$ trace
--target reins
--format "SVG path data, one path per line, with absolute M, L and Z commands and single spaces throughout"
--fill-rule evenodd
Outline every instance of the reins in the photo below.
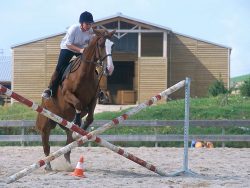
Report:
M 84 54 L 81 54 L 81 57 L 72 62 L 70 66 L 70 70 L 69 73 L 72 73 L 76 71 L 80 66 L 80 65 L 82 62 L 91 63 L 95 64 L 97 66 L 101 66 L 102 68 L 102 69 L 99 75 L 98 76 L 98 83 L 96 88 L 96 92 L 94 93 L 96 93 L 95 98 L 97 98 L 99 93 L 98 94 L 98 89 L 100 85 L 100 82 L 102 78 L 105 73 L 106 67 L 103 62 L 108 56 L 111 56 L 112 58 L 112 53 L 108 54 L 107 54 L 103 57 L 101 57 L 100 48 L 99 50 L 100 46 L 98 43 L 98 39 L 96 43 L 96 48 L 97 48 L 96 52 L 98 52 L 98 56 L 96 53 L 94 55 L 98 57 L 95 61 L 95 58 L 93 61 L 89 61 L 83 60 L 84 56 Z

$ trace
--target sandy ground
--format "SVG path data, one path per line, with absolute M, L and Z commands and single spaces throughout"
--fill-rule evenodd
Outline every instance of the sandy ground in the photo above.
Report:
M 72 163 L 71 167 L 67 166 L 63 157 L 56 159 L 52 162 L 53 172 L 45 172 L 43 168 L 39 169 L 15 182 L 7 185 L 4 181 L 6 177 L 25 168 L 35 162 L 43 158 L 43 154 L 42 147 L 0 147 L 0 187 L 17 187 L 15 188 L 32 187 L 36 188 L 49 187 L 53 188 L 60 187 L 89 187 L 93 188 L 108 187 L 155 187 L 159 188 L 164 187 L 172 187 L 170 188 L 181 187 L 185 188 L 192 187 L 230 187 L 234 188 L 243 187 L 250 187 L 250 148 L 241 149 L 223 148 L 206 149 L 204 148 L 189 149 L 189 168 L 199 175 L 196 177 L 183 176 L 179 177 L 162 177 L 132 162 L 105 148 L 99 147 L 81 147 L 73 149 L 71 155 Z M 162 168 L 167 172 L 176 172 L 182 168 L 182 164 L 183 148 L 149 148 L 141 147 L 139 148 L 126 148 L 126 150 Z M 70 176 L 68 171 L 74 169 L 81 155 L 85 156 L 84 167 L 86 178 L 81 178 Z M 60 147 L 51 147 L 52 152 L 56 151 Z
M 164 187 L 184 187 L 182 188 L 195 187 L 250 187 L 250 148 L 246 149 L 221 148 L 207 149 L 189 149 L 189 168 L 193 171 L 197 173 L 198 176 L 162 177 L 132 162 L 105 148 L 99 147 L 81 147 L 73 149 L 71 156 L 72 162 L 71 166 L 66 163 L 63 156 L 57 159 L 52 162 L 53 172 L 45 172 L 43 167 L 11 184 L 5 184 L 6 177 L 7 177 L 44 158 L 42 147 L 0 147 L 0 188 L 4 187 L 25 188 L 33 187 L 37 188 L 76 187 L 94 188 L 107 187 L 155 187 L 159 188 Z M 182 169 L 183 157 L 183 148 L 149 148 L 141 147 L 139 148 L 126 148 L 127 151 L 143 159 L 148 161 L 170 173 L 176 172 Z M 95 113 L 106 111 L 120 111 L 136 105 L 101 105 L 97 104 Z M 74 169 L 82 154 L 84 157 L 84 169 L 86 178 L 80 178 L 69 175 Z M 57 151 L 60 147 L 52 147 L 51 152 Z

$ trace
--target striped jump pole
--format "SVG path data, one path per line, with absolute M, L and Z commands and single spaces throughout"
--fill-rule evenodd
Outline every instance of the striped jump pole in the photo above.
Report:
M 28 174 L 65 153 L 82 144 L 89 140 L 94 141 L 99 144 L 121 155 L 154 172 L 160 175 L 164 176 L 168 175 L 165 172 L 151 164 L 137 157 L 114 145 L 96 136 L 96 135 L 101 133 L 117 125 L 128 118 L 130 116 L 153 104 L 162 98 L 162 97 L 167 96 L 172 93 L 184 86 L 185 82 L 184 80 L 171 87 L 141 104 L 124 114 L 114 119 L 108 123 L 97 129 L 89 133 L 81 129 L 75 124 L 66 120 L 47 110 L 27 99 L 8 89 L 0 84 L 0 91 L 13 98 L 26 105 L 34 110 L 55 121 L 59 123 L 73 131 L 77 132 L 81 135 L 86 135 L 66 146 L 51 154 L 45 158 L 31 165 L 27 168 L 11 176 L 7 179 L 7 183 L 13 182 Z

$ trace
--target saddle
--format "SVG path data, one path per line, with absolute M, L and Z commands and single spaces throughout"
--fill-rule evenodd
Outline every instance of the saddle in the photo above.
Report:
M 84 58 L 83 55 L 80 55 L 75 58 L 70 60 L 70 61 L 67 67 L 61 70 L 61 73 L 60 73 L 62 76 L 60 80 L 60 86 L 64 80 L 69 76 L 69 74 L 74 72 L 79 68 L 81 63 L 81 59 Z M 97 75 L 99 75 L 100 71 L 98 67 L 97 67 L 95 71 Z
M 66 78 L 67 78 L 70 73 L 74 72 L 80 67 L 81 59 L 82 58 L 84 58 L 80 55 L 75 58 L 70 60 L 70 61 L 67 67 L 63 69 L 62 69 L 60 74 L 62 75 L 60 82 L 60 85 L 65 79 Z

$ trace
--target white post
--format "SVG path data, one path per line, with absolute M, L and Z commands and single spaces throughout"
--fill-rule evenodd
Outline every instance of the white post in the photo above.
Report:
M 167 32 L 164 32 L 163 35 L 163 58 L 166 58 L 167 56 Z
M 138 58 L 142 57 L 141 56 L 141 32 L 139 32 L 138 35 Z M 139 30 L 141 30 L 141 26 L 139 26 Z

